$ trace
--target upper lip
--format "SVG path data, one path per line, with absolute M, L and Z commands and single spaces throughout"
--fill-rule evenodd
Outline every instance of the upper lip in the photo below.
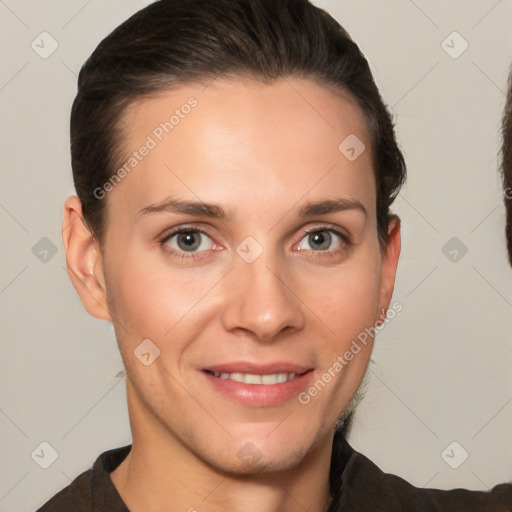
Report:
M 313 368 L 286 362 L 276 362 L 264 364 L 258 364 L 243 362 L 232 362 L 230 363 L 225 363 L 204 367 L 202 371 L 207 370 L 218 373 L 240 373 L 262 375 L 268 375 L 282 373 L 287 373 L 302 374 L 312 369 Z

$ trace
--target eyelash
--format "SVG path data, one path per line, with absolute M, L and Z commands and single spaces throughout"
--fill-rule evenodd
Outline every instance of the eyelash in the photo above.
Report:
M 329 251 L 313 251 L 314 255 L 313 257 L 319 257 L 323 258 L 328 257 L 335 257 L 342 253 L 346 252 L 352 245 L 352 241 L 350 236 L 330 226 L 329 225 L 316 227 L 310 230 L 303 230 L 299 242 L 306 236 L 320 232 L 327 231 L 333 233 L 341 239 L 341 247 L 337 249 Z M 208 251 L 190 252 L 179 252 L 174 249 L 169 247 L 166 243 L 173 237 L 182 233 L 200 233 L 210 238 L 211 238 L 206 232 L 198 228 L 191 226 L 185 226 L 165 234 L 160 240 L 159 245 L 166 251 L 175 257 L 183 259 L 197 259 L 203 257 L 200 253 Z

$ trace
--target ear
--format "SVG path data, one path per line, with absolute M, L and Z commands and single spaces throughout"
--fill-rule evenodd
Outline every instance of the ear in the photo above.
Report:
M 400 218 L 397 216 L 392 216 L 388 228 L 387 244 L 382 257 L 381 274 L 380 302 L 379 309 L 382 308 L 387 311 L 391 301 L 394 288 L 396 273 L 401 247 L 400 224 Z
M 70 196 L 65 203 L 62 234 L 64 247 L 66 255 L 66 265 L 68 273 L 73 285 L 77 292 L 86 311 L 94 317 L 103 320 L 112 321 L 108 307 L 103 264 L 103 258 L 98 243 L 84 221 L 82 214 L 81 202 L 77 196 Z

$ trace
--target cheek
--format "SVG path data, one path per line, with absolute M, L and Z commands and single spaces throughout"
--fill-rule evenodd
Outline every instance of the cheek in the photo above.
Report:
M 190 334 L 197 330 L 202 319 L 210 318 L 213 313 L 212 303 L 224 302 L 221 297 L 214 298 L 220 288 L 216 287 L 226 270 L 219 267 L 209 267 L 181 269 L 174 268 L 163 261 L 156 262 L 154 257 L 140 252 L 131 252 L 125 249 L 113 254 L 108 266 L 107 278 L 111 311 L 115 320 L 124 328 L 119 331 L 124 345 L 132 346 L 147 337 L 163 348 L 171 340 L 178 342 L 177 333 L 182 333 L 184 328 Z M 378 308 L 380 277 L 380 261 L 375 250 L 369 248 L 337 268 L 298 272 L 292 280 L 296 282 L 299 300 L 311 311 L 310 328 L 323 329 L 338 352 L 364 329 L 375 322 L 375 313 Z
M 172 337 L 174 326 L 180 327 L 198 319 L 196 310 L 200 309 L 201 300 L 218 278 L 203 271 L 200 276 L 195 272 L 172 269 L 163 263 L 155 264 L 154 258 L 145 258 L 141 255 L 134 257 L 127 256 L 115 268 L 111 266 L 108 283 L 109 295 L 113 298 L 111 305 L 115 319 L 127 330 L 134 339 L 148 338 L 164 346 Z M 123 333 L 123 342 L 128 334 Z
M 366 328 L 373 325 L 376 320 L 376 311 L 378 311 L 380 291 L 380 268 L 378 262 L 374 264 L 362 266 L 352 265 L 340 268 L 339 272 L 330 273 L 327 279 L 322 279 L 323 286 L 315 286 L 309 296 L 312 310 L 327 328 L 338 349 L 342 349 L 344 344 L 348 344 Z

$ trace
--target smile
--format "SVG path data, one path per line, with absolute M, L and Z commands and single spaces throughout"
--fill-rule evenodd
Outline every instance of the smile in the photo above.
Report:
M 259 374 L 241 373 L 237 372 L 233 373 L 206 371 L 215 377 L 222 379 L 228 379 L 246 384 L 255 384 L 272 385 L 284 383 L 295 378 L 297 374 L 293 373 L 283 373 L 267 374 L 263 375 Z
M 314 369 L 294 364 L 279 362 L 264 365 L 260 365 L 238 362 L 220 364 L 201 371 L 206 383 L 213 389 L 216 397 L 220 395 L 248 407 L 267 407 L 276 406 L 284 402 L 292 400 L 309 385 L 314 375 Z

